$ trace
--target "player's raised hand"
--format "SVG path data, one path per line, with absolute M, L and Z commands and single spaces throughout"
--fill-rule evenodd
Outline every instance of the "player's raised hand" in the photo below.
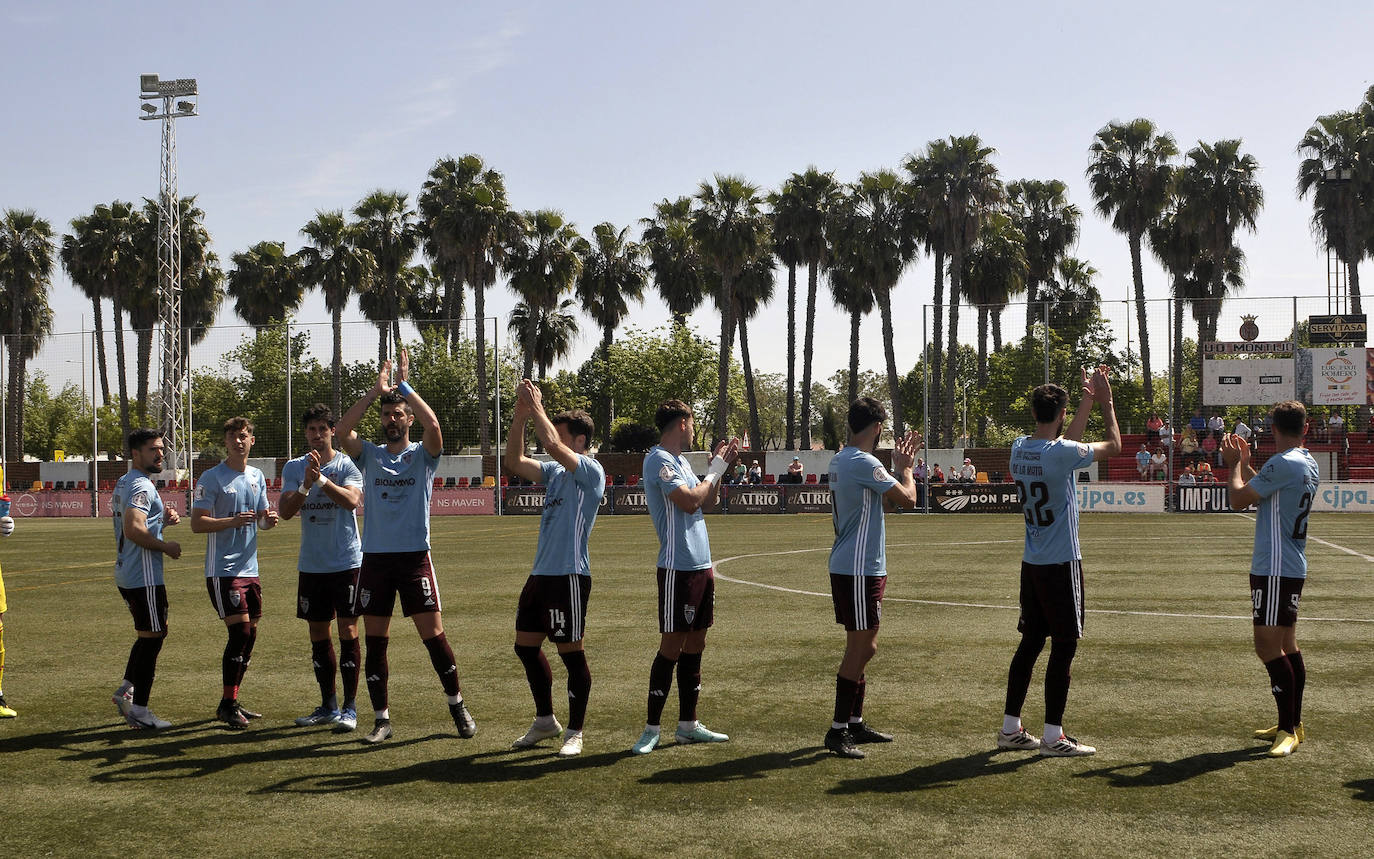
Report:
M 321 464 L 318 456 L 316 452 L 312 450 L 307 455 L 307 460 L 305 464 L 305 471 L 303 479 L 303 486 L 305 486 L 307 491 L 319 478 L 321 471 Z
M 531 406 L 535 409 L 542 409 L 542 392 L 535 383 L 527 379 L 522 382 L 522 386 L 525 390 Z
M 731 464 L 737 457 L 741 446 L 739 438 L 732 438 L 728 441 L 723 441 L 718 444 L 714 452 L 714 455 L 724 460 L 727 464 Z
M 1104 364 L 1100 364 L 1093 374 L 1090 382 L 1094 400 L 1099 403 L 1109 403 L 1112 399 L 1112 391 L 1109 379 L 1110 368 Z
M 382 364 L 379 373 L 377 382 L 374 389 L 379 395 L 387 393 L 395 389 L 391 382 L 392 368 L 392 363 L 390 359 L 386 359 Z
M 1234 434 L 1228 433 L 1223 436 L 1221 448 L 1223 462 L 1230 468 L 1248 463 L 1250 456 L 1249 443 Z
M 1080 366 L 1081 378 L 1081 395 L 1083 399 L 1088 400 L 1093 399 L 1094 395 L 1092 384 L 1092 378 L 1086 367 Z
M 403 347 L 399 353 L 399 367 L 397 377 L 397 383 L 408 381 L 409 364 L 408 351 Z
M 892 458 L 893 469 L 899 471 L 905 471 L 913 468 L 915 457 L 915 431 L 911 431 L 895 440 Z

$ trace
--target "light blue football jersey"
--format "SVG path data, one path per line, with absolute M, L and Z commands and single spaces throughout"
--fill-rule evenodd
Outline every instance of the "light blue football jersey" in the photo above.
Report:
M 318 487 L 312 486 L 307 491 L 307 496 L 298 514 L 301 525 L 301 541 L 297 568 L 304 573 L 330 573 L 350 570 L 361 565 L 361 547 L 355 512 L 341 507 Z M 346 454 L 336 450 L 334 457 L 321 467 L 322 474 L 335 484 L 346 487 L 361 487 L 363 483 L 361 472 Z M 289 460 L 282 468 L 282 493 L 300 491 L 308 460 L 308 455 Z
M 364 525 L 362 537 L 363 553 L 425 551 L 429 550 L 430 518 L 430 501 L 439 459 L 428 452 L 421 442 L 411 442 L 399 454 L 393 455 L 384 447 L 363 440 L 360 466 L 364 480 Z
M 204 511 L 214 518 L 227 518 L 247 510 L 262 514 L 268 509 L 266 481 L 262 471 L 250 465 L 241 473 L 222 462 L 201 475 L 197 482 L 192 508 Z M 207 534 L 207 545 L 205 567 L 207 577 L 255 577 L 259 576 L 257 560 L 257 521 L 250 524 Z
M 1248 484 L 1262 496 L 1257 506 L 1256 526 L 1251 571 L 1253 575 L 1305 578 L 1307 573 L 1305 552 L 1308 518 L 1319 482 L 1318 465 L 1305 448 L 1292 448 L 1269 458 Z
M 163 573 L 163 552 L 145 549 L 126 537 L 123 531 L 124 516 L 128 510 L 136 509 L 145 513 L 147 529 L 154 538 L 160 539 L 164 522 L 164 505 L 149 475 L 135 468 L 120 478 L 115 487 L 111 501 L 117 549 L 115 576 L 117 586 L 123 588 L 138 588 L 164 584 Z
M 588 542 L 605 490 L 604 468 L 595 460 L 585 455 L 579 455 L 579 467 L 571 474 L 558 461 L 541 462 L 546 493 L 532 575 L 590 575 Z
M 660 544 L 657 566 L 669 570 L 687 571 L 711 568 L 709 540 L 703 514 L 700 508 L 690 513 L 683 511 L 667 497 L 679 487 L 692 488 L 700 484 L 689 462 L 682 456 L 675 457 L 660 446 L 656 445 L 646 455 L 642 470 L 646 501 Z
M 829 573 L 840 575 L 885 576 L 885 528 L 883 508 L 883 494 L 899 483 L 874 455 L 856 447 L 846 446 L 833 457 L 828 467 L 835 538 L 829 558 Z
M 1078 514 L 1075 472 L 1093 462 L 1092 448 L 1086 444 L 1062 438 L 1047 440 L 1022 435 L 1013 442 L 1010 459 L 1011 479 L 1015 482 L 1025 521 L 1024 562 L 1040 565 L 1060 564 L 1082 559 L 1078 538 Z

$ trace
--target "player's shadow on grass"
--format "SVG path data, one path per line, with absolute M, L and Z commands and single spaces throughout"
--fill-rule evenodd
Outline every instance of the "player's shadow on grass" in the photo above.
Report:
M 1010 773 L 1040 759 L 1040 755 L 1012 755 L 989 750 L 914 768 L 903 773 L 844 780 L 830 789 L 829 794 L 896 793 L 953 787 L 956 783 L 980 777 Z
M 587 754 L 566 760 L 555 758 L 551 749 L 536 749 L 533 754 L 528 750 L 507 750 L 484 752 L 451 758 L 430 760 L 399 767 L 338 773 L 304 775 L 284 780 L 255 791 L 260 794 L 290 793 L 327 794 L 417 783 L 441 783 L 464 784 L 530 781 L 565 773 L 608 766 L 629 756 L 628 751 Z M 378 749 L 394 748 L 396 744 L 388 743 Z
M 1374 779 L 1348 781 L 1344 786 L 1355 791 L 1352 797 L 1353 799 L 1368 802 L 1374 802 Z
M 1105 778 L 1111 787 L 1156 787 L 1174 785 L 1204 774 L 1224 770 L 1246 761 L 1265 759 L 1266 747 L 1252 747 L 1216 752 L 1205 752 L 1172 761 L 1149 761 L 1130 763 L 1084 771 L 1074 775 L 1078 778 Z
M 829 756 L 822 747 L 812 746 L 789 752 L 765 753 L 693 766 L 688 766 L 658 771 L 641 779 L 644 784 L 695 784 L 766 778 L 767 771 L 786 770 L 815 763 Z M 661 751 L 655 754 L 656 759 L 663 756 Z

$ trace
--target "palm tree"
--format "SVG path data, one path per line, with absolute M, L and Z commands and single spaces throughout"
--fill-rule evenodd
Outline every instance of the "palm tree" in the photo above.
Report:
M 772 300 L 775 289 L 774 279 L 775 257 L 765 241 L 758 257 L 748 261 L 740 271 L 733 290 L 734 304 L 733 313 L 739 334 L 744 375 L 746 401 L 749 415 L 749 438 L 755 450 L 763 443 L 753 367 L 748 340 L 748 321 Z M 711 272 L 706 276 L 715 302 L 719 300 L 718 272 Z
M 1202 248 L 1212 263 L 1206 282 L 1206 296 L 1201 305 L 1204 311 L 1203 339 L 1214 339 L 1216 323 L 1224 297 L 1233 285 L 1228 282 L 1227 270 L 1238 270 L 1241 264 L 1234 254 L 1236 231 L 1243 228 L 1254 233 L 1258 213 L 1263 204 L 1263 191 L 1256 178 L 1259 166 L 1255 158 L 1240 151 L 1241 139 L 1227 139 L 1211 144 L 1201 142 L 1187 153 L 1177 181 L 1178 215 L 1183 225 L 1197 234 Z
M 105 297 L 105 280 L 102 273 L 101 261 L 91 251 L 94 240 L 94 228 L 90 216 L 79 216 L 71 220 L 72 233 L 63 236 L 59 253 L 60 260 L 70 279 L 92 303 L 95 335 L 95 342 L 101 345 L 95 349 L 98 371 L 102 406 L 110 403 L 109 381 L 104 343 L 104 324 L 103 301 Z
M 943 139 L 928 142 L 922 153 L 908 155 L 902 162 L 907 175 L 911 199 L 912 235 L 933 256 L 934 264 L 932 344 L 926 355 L 930 368 L 929 400 L 926 408 L 934 420 L 934 426 L 926 428 L 928 439 L 934 443 L 940 443 L 939 428 L 942 411 L 944 328 L 943 317 L 947 243 L 940 233 L 941 222 L 934 214 L 943 194 L 943 179 L 940 165 L 949 160 L 949 143 Z
M 1003 309 L 1012 296 L 1023 289 L 1029 277 L 1029 266 L 1026 248 L 1029 241 L 1017 226 L 1014 217 L 1002 212 L 990 212 L 981 226 L 978 243 L 970 249 L 965 261 L 966 270 L 963 277 L 963 293 L 978 310 L 978 347 L 977 384 L 980 390 L 985 389 L 988 381 L 987 362 L 989 321 L 993 322 L 994 352 L 1001 347 L 1000 317 Z M 979 437 L 986 433 L 986 415 L 979 415 Z
M 552 311 L 533 309 L 523 302 L 517 302 L 511 313 L 507 329 L 518 342 L 525 342 L 533 330 L 534 360 L 539 375 L 528 377 L 545 379 L 549 366 L 571 354 L 579 328 L 574 311 L 577 305 L 574 299 L 568 298 L 560 301 Z
M 352 295 L 370 290 L 376 273 L 376 262 L 371 253 L 357 244 L 357 227 L 348 222 L 342 210 L 321 211 L 300 230 L 309 243 L 296 254 L 301 261 L 301 279 L 304 287 L 319 289 L 331 314 L 333 340 L 332 367 L 332 407 L 337 414 L 342 407 L 342 316 Z
M 1192 278 L 1202 252 L 1200 237 L 1179 219 L 1175 200 L 1173 200 L 1147 232 L 1151 249 L 1170 277 L 1172 298 L 1172 352 L 1174 356 L 1173 388 L 1172 397 L 1176 413 L 1172 417 L 1177 421 L 1179 408 L 1182 401 L 1182 372 L 1176 365 L 1182 354 L 1184 303 L 1201 296 Z
M 728 381 L 734 329 L 734 284 L 745 265 L 760 256 L 767 239 L 768 222 L 762 212 L 758 187 L 737 176 L 716 174 L 712 182 L 703 181 L 696 195 L 697 207 L 692 213 L 691 231 L 704 259 L 713 267 L 720 281 L 715 301 L 721 315 L 720 350 L 718 364 L 718 394 L 714 433 L 716 441 L 728 438 Z
M 983 144 L 978 135 L 966 135 L 928 144 L 926 157 L 930 162 L 920 189 L 929 212 L 932 233 L 944 244 L 949 263 L 950 281 L 948 343 L 947 350 L 949 371 L 944 374 L 942 438 L 952 435 L 954 420 L 955 365 L 957 361 L 959 306 L 963 298 L 962 280 L 965 269 L 964 256 L 977 240 L 981 226 L 990 211 L 1003 200 L 1004 190 L 996 169 L 989 160 L 996 150 Z
M 1038 287 L 1053 277 L 1058 261 L 1063 258 L 1078 240 L 1081 209 L 1067 201 L 1067 185 L 1059 180 L 1027 180 L 1014 181 L 1007 186 L 1008 205 L 1014 225 L 1025 237 L 1025 257 L 1028 268 L 1026 278 L 1027 301 L 1026 336 L 1030 336 L 1034 320 L 1033 306 L 1037 301 Z
M 580 237 L 575 241 L 575 250 L 581 261 L 581 269 L 575 284 L 576 296 L 584 310 L 602 330 L 600 357 L 606 370 L 603 374 L 603 389 L 600 393 L 600 413 L 597 417 L 601 422 L 604 444 L 609 444 L 614 408 L 610 393 L 609 356 L 614 333 L 629 311 L 628 301 L 640 302 L 650 274 L 641 261 L 645 253 L 643 246 L 628 239 L 629 227 L 618 229 L 607 221 L 594 226 L 591 240 Z
M 671 201 L 666 198 L 656 204 L 654 217 L 641 219 L 642 230 L 641 242 L 646 251 L 648 266 L 658 293 L 668 307 L 675 326 L 685 326 L 687 317 L 699 307 L 706 297 L 702 278 L 703 266 L 698 249 L 690 231 L 692 198 L 683 196 Z
M 860 325 L 863 316 L 871 312 L 875 305 L 871 282 L 865 274 L 866 262 L 862 245 L 857 240 L 859 229 L 856 224 L 855 199 L 847 198 L 830 208 L 826 234 L 829 239 L 827 274 L 830 289 L 835 305 L 848 312 L 850 319 L 850 344 L 848 382 L 846 401 L 852 403 L 858 396 Z
M 554 311 L 564 294 L 573 288 L 582 269 L 582 260 L 575 248 L 579 236 L 573 224 L 566 222 L 563 214 L 555 210 L 541 210 L 523 213 L 524 236 L 508 252 L 507 269 L 510 277 L 509 286 L 538 322 Z M 527 325 L 522 328 L 523 378 L 530 378 L 536 361 L 538 325 Z
M 777 193 L 770 195 L 775 246 L 779 256 L 789 268 L 788 329 L 788 416 L 787 447 L 792 448 L 795 330 L 794 313 L 795 265 L 805 264 L 807 268 L 806 318 L 803 338 L 801 400 L 799 421 L 800 449 L 811 449 L 811 388 L 816 302 L 820 269 L 825 265 L 830 250 L 826 227 L 831 211 L 843 197 L 843 189 L 831 172 L 822 172 L 810 165 L 804 172 L 791 174 Z
M 23 410 L 27 361 L 37 354 L 39 343 L 51 330 L 52 312 L 48 302 L 51 275 L 57 254 L 56 242 L 51 225 L 31 210 L 9 209 L 0 218 L 0 295 L 4 303 L 0 315 L 9 320 L 6 333 L 6 344 L 9 350 L 9 414 L 7 418 L 8 450 L 23 460 Z
M 294 255 L 286 253 L 283 242 L 263 241 L 231 256 L 232 268 L 227 277 L 227 295 L 235 300 L 235 313 L 245 321 L 259 330 L 284 319 L 299 306 L 304 294 L 300 262 Z
M 464 197 L 479 179 L 483 166 L 480 158 L 468 156 L 461 160 L 447 156 L 437 160 L 430 171 L 417 200 L 420 230 L 426 255 L 433 261 L 433 269 L 443 283 L 442 303 L 436 318 L 443 318 L 446 342 L 451 353 L 457 348 L 458 328 L 463 312 L 463 283 L 471 278 L 468 270 L 469 254 L 460 241 L 463 231 L 456 221 L 464 204 Z
M 1358 112 L 1341 111 L 1334 114 L 1319 117 L 1314 125 L 1308 129 L 1297 148 L 1305 156 L 1299 166 L 1297 189 L 1299 198 L 1313 197 L 1313 230 L 1320 233 L 1346 264 L 1352 313 L 1362 313 L 1358 263 L 1369 252 L 1369 241 L 1374 222 L 1369 209 L 1374 202 L 1374 129 L 1370 124 L 1370 117 Z
M 1089 331 L 1093 322 L 1100 318 L 1099 310 L 1101 295 L 1095 284 L 1098 270 L 1085 260 L 1070 256 L 1064 256 L 1056 263 L 1054 275 L 1043 287 L 1043 300 L 1048 306 L 1049 324 L 1062 340 L 1076 346 Z
M 415 211 L 408 206 L 408 195 L 398 191 L 375 190 L 354 206 L 353 215 L 358 219 L 353 243 L 370 252 L 376 264 L 376 273 L 363 311 L 379 328 L 379 363 L 385 361 L 389 353 L 387 342 L 388 327 L 393 335 L 392 352 L 400 347 L 399 319 L 406 302 L 406 292 L 400 273 L 409 265 L 421 239 L 415 221 Z
M 1145 401 L 1153 402 L 1153 379 L 1142 264 L 1142 238 L 1160 216 L 1168 201 L 1177 147 L 1171 135 L 1160 132 L 1151 120 L 1138 118 L 1125 123 L 1112 122 L 1098 131 L 1090 148 L 1092 160 L 1086 172 L 1098 214 L 1112 219 L 1113 228 L 1127 236 L 1131 257 Z

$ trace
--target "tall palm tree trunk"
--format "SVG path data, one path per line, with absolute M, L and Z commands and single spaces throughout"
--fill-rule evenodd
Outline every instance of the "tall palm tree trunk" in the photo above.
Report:
M 400 322 L 399 320 L 400 314 L 398 309 L 391 322 L 393 351 L 399 359 L 399 352 L 402 344 L 400 329 Z
M 389 326 L 386 321 L 377 322 L 379 334 L 379 351 L 378 364 L 379 368 L 387 360 L 388 354 L 388 344 Z
M 1356 225 L 1354 195 L 1347 192 L 1347 215 L 1345 228 L 1346 246 L 1345 258 L 1347 269 L 1347 282 L 1351 313 L 1362 314 L 1358 269 L 1358 262 L 1362 254 L 1359 232 Z
M 801 390 L 801 407 L 799 433 L 799 447 L 803 450 L 810 450 L 812 446 L 811 424 L 812 420 L 811 402 L 812 364 L 819 263 L 812 259 L 808 264 L 808 277 L 806 314 L 803 349 L 803 370 Z
M 121 448 L 124 457 L 128 457 L 127 439 L 131 429 L 126 374 L 126 363 L 124 343 L 122 293 L 117 284 L 112 291 L 112 300 L 114 311 L 114 320 L 116 355 L 116 366 L 121 432 Z
M 991 317 L 991 324 L 994 353 L 1001 351 L 1002 345 L 1001 317 L 1004 309 L 1003 305 L 998 305 L 992 310 Z
M 107 365 L 107 360 L 104 347 L 104 339 L 103 308 L 101 299 L 92 299 L 95 336 L 95 348 L 99 377 L 102 405 L 108 406 L 110 401 L 110 392 Z
M 731 278 L 722 270 L 719 303 L 721 323 L 718 363 L 718 396 L 712 447 L 720 441 L 728 438 L 728 379 L 734 327 L 733 310 L 733 292 Z
M 962 286 L 963 259 L 961 251 L 956 251 L 951 255 L 950 270 L 949 318 L 947 353 L 948 357 L 944 375 L 943 398 L 943 439 L 948 443 L 952 443 L 953 436 L 955 399 L 954 391 L 958 367 L 957 351 L 958 347 L 958 325 Z
M 24 458 L 22 446 L 22 426 L 19 407 L 20 397 L 20 365 L 21 335 L 11 334 L 8 338 L 9 364 L 7 416 L 7 454 L 13 459 L 22 462 Z
M 610 375 L 610 350 L 613 339 L 613 328 L 609 326 L 604 329 L 600 350 L 603 365 L 600 410 L 601 414 L 597 417 L 601 420 L 602 429 L 603 445 L 609 447 L 611 436 L 611 425 L 613 418 L 612 390 Z
M 787 321 L 787 375 L 785 449 L 790 450 L 795 449 L 796 433 L 796 422 L 795 418 L 796 400 L 795 396 L 796 378 L 795 368 L 796 346 L 796 265 L 788 264 Z M 743 329 L 741 335 L 743 347 Z
M 523 373 L 522 378 L 533 378 L 531 374 L 533 370 L 537 336 L 537 330 L 540 323 L 539 316 L 527 320 L 526 330 L 523 335 L 522 349 L 524 353 L 523 360 Z M 533 307 L 527 307 L 527 313 L 531 315 L 542 314 L 543 310 L 537 310 Z
M 443 304 L 445 343 L 451 357 L 456 353 L 458 338 L 459 315 L 456 311 L 462 288 L 462 281 L 452 277 L 444 277 L 445 293 L 443 299 Z
M 926 428 L 931 437 L 931 443 L 935 446 L 943 445 L 943 437 L 940 431 L 942 410 L 942 368 L 944 346 L 943 339 L 944 285 L 945 255 L 943 249 L 937 247 L 935 253 L 933 341 L 933 348 L 930 355 L 930 396 L 931 402 L 927 404 L 927 412 L 932 418 L 933 427 Z
M 905 433 L 904 420 L 900 396 L 900 382 L 895 361 L 894 330 L 890 297 L 890 285 L 883 285 L 874 291 L 881 315 L 883 341 L 888 385 L 891 404 L 891 419 L 894 437 L 900 437 Z
M 1179 428 L 1181 416 L 1186 413 L 1182 410 L 1182 383 L 1183 369 L 1181 365 L 1183 333 L 1183 301 L 1180 297 L 1183 293 L 1183 284 L 1180 278 L 1176 278 L 1174 288 L 1172 338 L 1172 358 L 1173 412 L 1170 416 L 1171 426 Z
M 747 322 L 742 313 L 737 310 L 737 314 L 740 343 L 744 372 L 747 399 L 749 411 L 749 425 L 751 448 L 757 450 L 764 449 L 752 368 L 747 335 Z
M 1031 277 L 1027 277 L 1026 281 L 1027 291 L 1027 296 L 1025 326 L 1025 337 L 1029 340 L 1032 336 L 1035 319 L 1033 310 L 1034 306 L 1038 299 L 1038 279 Z
M 148 422 L 149 391 L 153 340 L 154 333 L 152 329 L 141 329 L 135 332 L 137 352 L 136 359 L 137 392 L 139 423 L 146 426 Z
M 336 415 L 340 414 L 342 394 L 342 306 L 333 309 L 331 321 L 333 340 L 332 367 L 332 400 L 331 407 Z
M 1144 399 L 1147 404 L 1153 403 L 1153 382 L 1148 327 L 1148 317 L 1143 282 L 1142 259 L 1142 235 L 1140 231 L 1131 231 L 1129 239 L 1133 278 L 1137 310 L 1137 318 L 1143 378 Z M 1218 272 L 1223 267 L 1218 264 Z
M 850 310 L 850 348 L 847 397 L 847 403 L 853 403 L 858 397 L 859 350 L 861 314 L 858 309 Z
M 978 344 L 977 388 L 981 391 L 986 389 L 988 378 L 988 351 L 987 347 L 990 310 L 987 305 L 978 305 Z M 980 413 L 978 420 L 977 439 L 980 446 L 986 434 L 988 420 L 986 413 Z
M 475 278 L 474 285 L 475 340 L 477 364 L 477 389 L 480 450 L 484 456 L 491 453 L 490 432 L 490 414 L 488 408 L 488 386 L 486 358 L 485 307 L 485 291 L 480 282 L 480 278 Z

